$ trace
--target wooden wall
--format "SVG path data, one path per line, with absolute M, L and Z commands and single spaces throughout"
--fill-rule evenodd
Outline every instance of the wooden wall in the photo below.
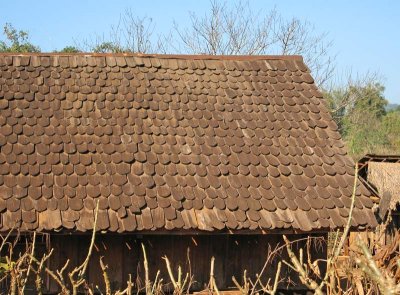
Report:
M 103 290 L 104 285 L 99 262 L 100 256 L 104 256 L 104 261 L 109 267 L 108 272 L 113 290 L 125 287 L 130 273 L 134 282 L 138 276 L 143 281 L 144 276 L 143 265 L 143 255 L 141 249 L 141 242 L 145 245 L 149 262 L 150 277 L 153 281 L 157 270 L 161 270 L 161 276 L 165 281 L 169 281 L 163 256 L 167 256 L 171 262 L 172 269 L 176 272 L 178 265 L 182 266 L 184 274 L 189 270 L 187 256 L 190 257 L 192 273 L 196 282 L 193 285 L 193 290 L 203 290 L 209 281 L 210 265 L 211 257 L 215 256 L 215 274 L 217 285 L 222 291 L 234 287 L 232 276 L 236 277 L 238 281 L 242 283 L 243 271 L 247 270 L 249 276 L 254 279 L 256 273 L 260 272 L 265 262 L 269 249 L 273 248 L 282 243 L 282 235 L 199 235 L 122 235 L 98 234 L 96 238 L 95 247 L 88 269 L 87 278 L 93 287 L 97 285 Z M 50 247 L 54 248 L 54 253 L 49 268 L 54 269 L 60 269 L 67 259 L 71 260 L 69 265 L 77 265 L 83 261 L 86 256 L 90 240 L 90 235 L 78 235 L 53 235 L 50 239 Z M 264 277 L 275 277 L 277 262 L 281 259 L 286 257 L 287 253 L 283 250 L 282 257 L 278 257 L 268 266 Z M 312 250 L 313 255 L 312 259 L 326 257 L 326 247 Z M 46 284 L 47 292 L 54 293 L 59 290 L 52 280 Z M 294 282 L 298 282 L 297 275 L 291 274 L 289 270 L 285 268 L 282 273 L 286 278 L 290 277 Z M 292 240 L 304 237 L 300 235 L 287 236 Z M 300 285 L 294 289 L 303 289 Z M 303 242 L 299 247 L 305 247 Z M 281 286 L 286 289 L 286 284 Z

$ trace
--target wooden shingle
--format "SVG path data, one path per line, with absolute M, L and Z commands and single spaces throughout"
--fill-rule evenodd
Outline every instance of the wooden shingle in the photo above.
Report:
M 6 231 L 15 226 L 31 230 L 71 230 L 86 231 L 92 229 L 96 201 L 100 207 L 98 228 L 105 231 L 120 232 L 163 230 L 204 230 L 208 231 L 268 229 L 277 231 L 290 228 L 299 231 L 311 231 L 343 226 L 348 215 L 354 175 L 353 164 L 347 155 L 339 133 L 306 66 L 299 56 L 207 56 L 47 54 L 0 54 L 0 96 L 0 231 Z M 373 227 L 376 223 L 368 190 L 361 183 L 357 189 L 357 198 L 353 224 L 355 228 Z

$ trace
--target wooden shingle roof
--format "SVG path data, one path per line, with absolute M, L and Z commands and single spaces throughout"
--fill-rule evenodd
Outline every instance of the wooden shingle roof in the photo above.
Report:
M 111 232 L 166 230 L 203 230 L 207 231 L 242 230 L 292 230 L 302 232 L 343 227 L 347 218 L 354 177 L 354 164 L 347 155 L 338 131 L 307 68 L 299 56 L 198 56 L 75 54 L 27 54 L 23 55 L 1 54 L 0 59 L 0 230 L 6 231 L 12 228 L 43 231 L 61 230 L 86 231 L 92 229 L 95 204 L 99 202 L 99 229 Z M 373 227 L 376 223 L 368 190 L 360 184 L 357 191 L 356 207 L 352 224 L 355 228 Z

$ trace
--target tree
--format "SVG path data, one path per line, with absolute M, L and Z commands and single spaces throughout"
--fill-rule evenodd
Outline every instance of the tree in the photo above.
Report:
M 395 139 L 391 139 L 393 136 L 399 140 L 400 135 L 393 135 L 390 126 L 395 129 L 396 122 L 396 118 L 388 117 L 385 108 L 388 103 L 383 94 L 384 88 L 379 82 L 369 79 L 364 80 L 364 83 L 359 80 L 355 81 L 350 80 L 349 84 L 344 87 L 337 87 L 326 93 L 326 97 L 334 118 L 344 139 L 347 143 L 350 154 L 356 159 L 366 153 L 372 153 L 389 152 L 394 150 L 394 145 Z
M 176 22 L 174 27 L 178 42 L 170 42 L 174 44 L 179 44 L 172 49 L 186 53 L 220 55 L 259 55 L 268 54 L 291 55 L 302 55 L 313 74 L 317 82 L 320 86 L 324 84 L 332 77 L 335 58 L 329 53 L 333 42 L 328 39 L 327 33 L 317 33 L 310 23 L 294 18 L 288 20 L 284 18 L 274 9 L 265 14 L 257 13 L 249 6 L 248 2 L 239 2 L 235 5 L 231 6 L 224 2 L 213 0 L 211 4 L 211 9 L 204 17 L 192 12 L 190 16 L 190 26 L 182 29 Z
M 106 41 L 104 41 L 100 43 L 93 46 L 91 49 L 92 52 L 101 53 L 112 53 L 131 52 L 126 49 L 125 50 L 119 46 L 119 45 L 112 42 Z
M 212 0 L 210 11 L 203 16 L 190 12 L 190 25 L 183 28 L 174 21 L 173 27 L 169 34 L 165 35 L 154 36 L 154 30 L 155 26 L 152 18 L 146 17 L 142 18 L 138 17 L 129 9 L 122 14 L 119 22 L 116 26 L 112 26 L 108 38 L 98 36 L 95 41 L 84 41 L 84 47 L 87 51 L 100 52 L 173 53 L 192 54 L 227 55 L 253 55 L 274 54 L 291 55 L 295 54 L 302 55 L 319 85 L 325 84 L 332 76 L 336 59 L 330 52 L 332 44 L 326 33 L 318 33 L 310 23 L 294 18 L 288 20 L 284 18 L 274 9 L 264 14 L 255 12 L 246 1 L 233 4 Z
M 87 51 L 103 53 L 119 53 L 124 52 L 133 53 L 149 53 L 156 52 L 160 49 L 153 44 L 152 38 L 155 26 L 153 22 L 152 18 L 144 17 L 142 18 L 135 16 L 131 9 L 127 9 L 121 16 L 117 26 L 111 26 L 108 38 L 101 36 L 97 36 L 95 40 L 85 40 L 83 46 Z
M 82 51 L 78 48 L 74 46 L 67 46 L 62 49 L 58 51 L 54 51 L 56 52 L 65 53 L 78 53 Z
M 390 146 L 390 150 L 389 152 L 393 151 L 393 153 L 397 153 L 398 154 L 400 150 L 400 106 L 390 111 L 383 117 L 382 124 L 382 129 L 386 133 Z
M 6 37 L 6 41 L 0 41 L 0 52 L 40 52 L 40 47 L 36 46 L 29 42 L 29 35 L 26 31 L 20 30 L 15 29 L 10 23 L 6 23 L 3 28 L 3 32 Z
M 332 84 L 329 88 L 324 90 L 324 96 L 327 102 L 333 118 L 336 122 L 342 134 L 343 134 L 343 126 L 345 117 L 353 110 L 356 105 L 360 105 L 366 96 L 369 91 L 375 92 L 375 89 L 370 85 L 380 85 L 378 75 L 375 73 L 367 73 L 363 76 L 358 76 L 355 78 L 350 74 L 336 84 Z

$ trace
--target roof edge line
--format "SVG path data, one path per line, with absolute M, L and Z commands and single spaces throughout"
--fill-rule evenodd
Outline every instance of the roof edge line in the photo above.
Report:
M 84 56 L 105 57 L 109 56 L 128 57 L 162 58 L 169 59 L 175 58 L 176 59 L 180 59 L 219 60 L 294 60 L 303 61 L 303 57 L 300 55 L 215 55 L 197 54 L 199 55 L 191 54 L 153 54 L 131 53 L 96 53 L 90 52 L 68 53 L 49 52 L 31 53 L 1 52 L 0 56 Z

